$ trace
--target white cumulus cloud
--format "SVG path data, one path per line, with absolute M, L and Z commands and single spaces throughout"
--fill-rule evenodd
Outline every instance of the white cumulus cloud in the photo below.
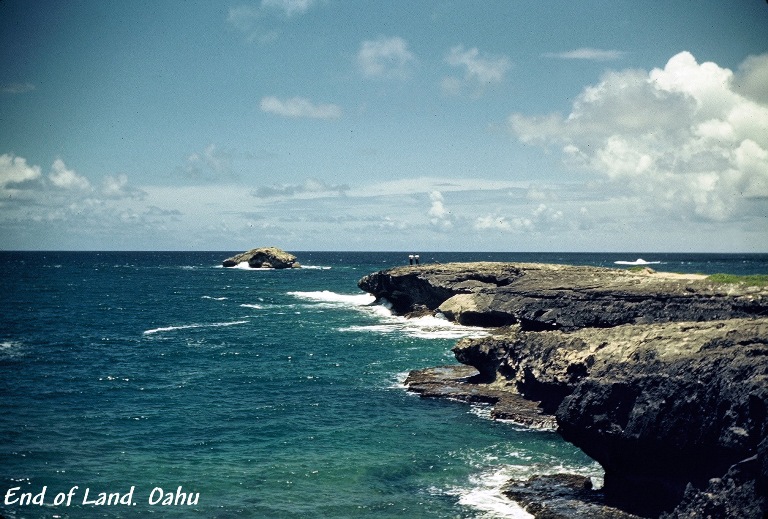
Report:
M 489 230 L 512 231 L 519 227 L 520 227 L 519 222 L 515 222 L 508 220 L 505 216 L 491 215 L 477 217 L 474 224 L 474 228 L 477 230 Z
M 105 234 L 113 235 L 119 230 L 109 226 L 121 220 L 118 216 L 144 198 L 145 192 L 129 184 L 127 175 L 106 176 L 96 189 L 88 179 L 67 166 L 63 159 L 58 158 L 52 163 L 49 175 L 43 175 L 39 166 L 29 164 L 25 158 L 3 153 L 0 163 L 0 234 L 10 229 L 27 229 L 28 232 L 14 234 L 16 246 L 27 243 L 27 235 L 32 236 L 36 232 L 41 232 L 50 239 L 49 246 L 64 247 L 76 236 L 94 239 Z
M 475 80 L 481 83 L 488 83 L 499 82 L 503 79 L 505 72 L 509 69 L 510 65 L 509 59 L 503 56 L 481 56 L 477 48 L 465 49 L 461 44 L 452 48 L 447 55 L 445 59 L 446 63 L 452 66 L 465 68 L 465 78 L 469 80 Z
M 451 94 L 458 94 L 466 87 L 474 89 L 474 94 L 479 95 L 487 85 L 502 82 L 505 74 L 511 66 L 510 60 L 504 56 L 498 56 L 482 55 L 477 48 L 465 49 L 463 45 L 452 47 L 446 55 L 444 61 L 451 66 L 463 69 L 464 73 L 462 77 L 450 76 L 443 78 L 442 85 L 444 91 Z
M 437 191 L 432 191 L 429 195 L 431 205 L 427 215 L 430 217 L 430 223 L 439 230 L 449 230 L 453 227 L 455 216 L 445 207 L 444 198 L 441 192 Z
M 13 154 L 4 154 L 0 156 L 0 187 L 4 187 L 10 184 L 16 184 L 37 179 L 41 177 L 41 171 L 39 166 L 34 166 L 27 164 L 26 158 L 14 156 Z
M 391 78 L 404 79 L 409 75 L 410 69 L 417 61 L 415 55 L 409 50 L 406 40 L 400 37 L 381 37 L 375 40 L 369 40 L 362 42 L 357 54 L 357 64 L 364 76 L 374 78 Z
M 342 114 L 342 110 L 340 106 L 333 104 L 315 104 L 307 99 L 300 97 L 295 97 L 282 100 L 273 96 L 269 96 L 262 99 L 260 105 L 261 110 L 265 112 L 291 118 L 338 119 Z
M 734 72 L 710 62 L 698 63 L 689 52 L 681 52 L 670 59 L 664 68 L 657 68 L 650 71 L 628 70 L 607 72 L 599 83 L 585 88 L 574 102 L 568 115 L 529 116 L 513 113 L 509 119 L 511 131 L 523 142 L 560 147 L 567 162 L 598 173 L 618 190 L 642 200 L 647 207 L 660 209 L 680 217 L 722 221 L 765 213 L 768 191 L 768 104 L 762 103 L 754 96 L 746 96 L 734 85 Z M 752 57 L 748 77 L 759 78 L 768 61 Z
M 739 67 L 734 79 L 734 85 L 737 92 L 743 95 L 763 104 L 768 104 L 768 53 L 756 56 L 749 56 Z
M 495 214 L 477 217 L 474 222 L 473 229 L 480 231 L 527 232 L 545 232 L 550 230 L 563 223 L 563 212 L 552 208 L 542 203 L 537 206 L 529 215 L 508 217 Z
M 87 178 L 77 174 L 75 171 L 67 168 L 63 160 L 59 159 L 56 159 L 52 166 L 51 172 L 48 177 L 55 186 L 62 189 L 73 190 L 80 190 L 85 191 L 91 189 L 91 185 Z

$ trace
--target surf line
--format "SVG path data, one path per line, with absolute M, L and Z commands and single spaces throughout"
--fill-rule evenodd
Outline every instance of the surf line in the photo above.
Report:
M 143 335 L 149 335 L 162 332 L 196 328 L 217 327 L 223 327 L 249 323 L 251 321 L 245 320 L 240 321 L 226 322 L 203 324 L 194 324 L 174 326 L 163 327 L 147 330 L 143 332 Z

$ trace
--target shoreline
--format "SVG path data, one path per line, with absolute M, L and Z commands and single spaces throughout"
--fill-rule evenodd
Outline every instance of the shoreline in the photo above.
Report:
M 456 323 L 496 328 L 490 337 L 460 340 L 452 351 L 462 365 L 411 371 L 405 385 L 422 396 L 493 404 L 492 417 L 509 419 L 522 425 L 554 426 L 563 438 L 573 443 L 605 468 L 605 487 L 597 492 L 568 477 L 545 477 L 508 483 L 506 496 L 523 503 L 528 512 L 540 517 L 684 517 L 725 516 L 762 517 L 768 508 L 764 482 L 768 481 L 768 334 L 768 288 L 710 282 L 705 275 L 542 264 L 477 263 L 401 266 L 362 277 L 359 288 L 391 303 L 398 314 L 440 312 Z M 569 507 L 559 508 L 551 496 L 568 494 Z

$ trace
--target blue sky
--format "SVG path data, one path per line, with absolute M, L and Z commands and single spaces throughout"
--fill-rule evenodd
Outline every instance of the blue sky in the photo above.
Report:
M 668 251 L 768 251 L 768 4 L 761 0 L 711 1 L 377 1 L 318 0 L 206 1 L 48 1 L 0 0 L 0 249 L 235 250 L 271 245 L 290 250 Z

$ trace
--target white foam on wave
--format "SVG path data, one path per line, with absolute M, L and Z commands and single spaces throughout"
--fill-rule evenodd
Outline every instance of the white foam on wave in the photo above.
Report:
M 484 419 L 493 420 L 491 413 L 493 405 L 486 403 L 470 403 L 468 413 L 469 413 Z
M 22 346 L 21 342 L 13 341 L 4 341 L 0 343 L 0 358 L 9 358 L 17 356 L 21 354 Z
M 263 309 L 263 306 L 258 304 L 249 304 L 245 303 L 238 305 L 241 307 L 255 309 Z
M 521 506 L 505 497 L 502 493 L 502 487 L 514 475 L 508 467 L 497 467 L 469 477 L 467 487 L 451 487 L 445 490 L 432 489 L 433 493 L 450 495 L 458 498 L 458 504 L 471 508 L 479 512 L 475 517 L 485 519 L 529 519 L 535 517 L 524 510 Z
M 485 403 L 470 403 L 468 413 L 472 414 L 481 418 L 507 424 L 516 431 L 523 432 L 541 431 L 552 432 L 556 429 L 545 425 L 522 424 L 513 420 L 492 417 L 493 405 Z
M 366 306 L 371 304 L 375 301 L 375 297 L 369 293 L 351 294 L 341 294 L 326 290 L 321 291 L 298 291 L 288 292 L 289 295 L 302 299 L 329 304 L 347 306 Z
M 459 504 L 474 509 L 480 513 L 474 517 L 490 519 L 515 518 L 527 518 L 532 517 L 516 503 L 508 499 L 502 492 L 503 486 L 511 480 L 524 481 L 535 475 L 551 475 L 560 473 L 581 475 L 590 478 L 595 488 L 602 488 L 604 472 L 597 462 L 584 465 L 565 461 L 556 453 L 529 451 L 522 445 L 510 445 L 503 443 L 483 448 L 464 447 L 449 453 L 450 456 L 461 460 L 474 470 L 464 484 L 449 486 L 445 488 L 430 488 L 431 493 L 454 496 Z
M 225 268 L 253 271 L 272 271 L 277 269 L 271 268 L 260 268 L 262 267 L 256 268 L 251 267 L 247 261 L 243 261 L 232 267 L 227 267 Z
M 200 297 L 203 299 L 208 299 L 218 301 L 228 300 L 228 297 L 218 297 L 208 296 L 207 295 Z
M 341 294 L 327 290 L 319 290 L 311 292 L 288 292 L 289 295 L 317 303 L 337 307 L 349 307 L 361 310 L 377 318 L 378 324 L 348 326 L 337 330 L 341 332 L 367 332 L 391 334 L 401 334 L 422 339 L 459 339 L 463 337 L 485 337 L 490 335 L 487 330 L 474 326 L 464 326 L 451 322 L 441 314 L 408 318 L 392 314 L 392 306 L 386 299 L 378 304 L 372 304 L 377 300 L 374 296 L 366 293 L 356 294 Z
M 245 324 L 250 321 L 245 320 L 239 321 L 224 322 L 212 323 L 196 323 L 192 324 L 163 327 L 147 330 L 143 332 L 143 335 L 149 335 L 157 333 L 180 330 L 197 328 L 218 327 L 224 327 Z
M 329 266 L 318 266 L 306 265 L 302 265 L 301 269 L 310 270 L 329 270 L 333 267 Z
M 489 332 L 483 328 L 464 326 L 449 321 L 441 314 L 412 318 L 393 315 L 390 303 L 385 300 L 378 304 L 373 304 L 376 300 L 374 296 L 368 293 L 350 294 L 342 294 L 326 290 L 320 291 L 300 291 L 288 292 L 289 295 L 318 304 L 336 308 L 341 307 L 347 307 L 362 311 L 376 318 L 378 322 L 375 324 L 350 326 L 337 329 L 341 332 L 364 332 L 384 334 L 403 334 L 411 337 L 429 339 L 455 339 L 467 337 L 481 337 L 488 336 Z
M 388 389 L 408 389 L 408 386 L 405 385 L 405 381 L 410 373 L 410 371 L 405 371 L 401 372 L 393 373 L 390 379 L 392 383 L 385 387 Z
M 414 318 L 408 318 L 394 315 L 385 307 L 380 307 L 376 312 L 382 322 L 374 325 L 357 325 L 338 329 L 343 332 L 369 332 L 387 334 L 403 334 L 414 338 L 431 339 L 457 339 L 467 337 L 484 337 L 491 334 L 486 330 L 478 327 L 463 326 L 450 321 L 439 315 Z
M 451 456 L 462 460 L 475 469 L 481 478 L 487 476 L 489 470 L 501 471 L 505 479 L 526 480 L 535 475 L 549 475 L 562 473 L 575 474 L 591 478 L 594 488 L 602 488 L 604 472 L 601 466 L 595 461 L 588 464 L 571 463 L 565 462 L 557 453 L 551 453 L 530 451 L 519 445 L 498 444 L 487 448 L 478 448 L 464 447 L 450 453 Z
M 622 265 L 636 265 L 634 266 L 643 265 L 660 264 L 660 261 L 647 261 L 641 258 L 637 258 L 639 259 L 633 261 L 629 261 L 619 260 L 614 262 L 615 264 Z
M 480 512 L 476 517 L 486 519 L 528 519 L 534 517 L 515 502 L 507 498 L 502 492 L 504 485 L 511 480 L 526 480 L 534 475 L 543 475 L 561 473 L 577 474 L 590 477 L 595 488 L 601 488 L 603 480 L 599 466 L 595 463 L 593 467 L 578 467 L 563 465 L 554 465 L 546 467 L 539 464 L 525 465 L 508 465 L 489 467 L 469 477 L 467 486 L 456 486 L 441 490 L 433 488 L 433 492 L 458 497 L 458 504 L 472 508 Z
M 534 516 L 525 511 L 520 505 L 504 496 L 501 491 L 502 487 L 508 480 L 502 469 L 498 471 L 470 478 L 472 486 L 459 494 L 459 504 L 470 507 L 481 512 L 478 517 L 486 519 L 506 518 L 523 519 L 533 518 Z

